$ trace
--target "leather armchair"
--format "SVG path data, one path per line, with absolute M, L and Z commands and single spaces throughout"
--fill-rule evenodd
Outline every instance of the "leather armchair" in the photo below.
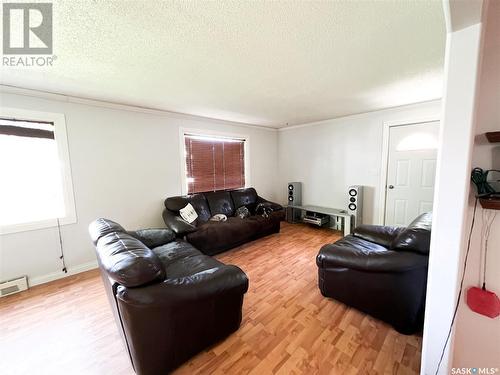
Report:
M 198 352 L 224 338 L 239 328 L 241 322 L 243 297 L 248 288 L 248 280 L 244 272 L 236 266 L 224 264 L 200 252 L 187 242 L 175 239 L 175 233 L 169 229 L 148 229 L 127 232 L 117 223 L 104 219 L 98 219 L 90 224 L 89 231 L 95 246 L 101 273 L 110 303 L 135 371 L 138 375 L 153 375 L 166 374 Z
M 431 212 L 419 216 L 407 228 L 385 226 L 363 225 L 356 228 L 352 234 L 334 243 L 323 246 L 316 259 L 319 277 L 319 289 L 324 296 L 333 298 L 367 313 L 392 325 L 401 333 L 410 334 L 421 329 L 423 321 L 432 217 Z

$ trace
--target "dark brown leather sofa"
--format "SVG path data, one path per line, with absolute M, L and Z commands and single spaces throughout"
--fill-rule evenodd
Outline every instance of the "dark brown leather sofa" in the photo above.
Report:
M 200 252 L 187 242 L 175 239 L 175 235 L 170 229 L 147 229 L 129 233 L 115 222 L 99 218 L 90 224 L 89 231 L 96 248 L 97 256 L 107 295 L 134 368 L 137 375 L 164 375 L 198 352 L 236 331 L 241 323 L 243 298 L 248 288 L 248 280 L 244 272 L 234 265 L 226 265 Z
M 404 228 L 386 226 L 362 225 L 355 229 L 353 235 L 349 235 L 334 243 L 323 246 L 316 259 L 319 270 L 319 289 L 324 296 L 333 298 L 369 314 L 392 325 L 400 332 L 406 334 L 414 333 L 422 328 L 425 302 L 429 250 L 432 220 L 432 213 L 425 213 L 416 218 L 408 227 Z
M 184 237 L 190 243 L 205 254 L 213 255 L 227 250 L 264 236 L 280 232 L 280 222 L 284 219 L 285 213 L 281 205 L 266 200 L 258 195 L 254 188 L 243 189 L 201 193 L 185 196 L 178 196 L 167 198 L 164 203 L 163 218 L 167 226 L 175 232 L 178 237 Z M 179 211 L 189 203 L 192 205 L 198 214 L 198 218 L 192 225 L 180 218 Z M 234 216 L 236 209 L 244 205 L 249 209 L 251 216 L 244 219 Z M 256 214 L 256 210 L 259 205 L 269 208 L 272 212 L 267 218 Z M 225 214 L 229 219 L 224 222 L 214 222 L 209 220 L 214 214 Z

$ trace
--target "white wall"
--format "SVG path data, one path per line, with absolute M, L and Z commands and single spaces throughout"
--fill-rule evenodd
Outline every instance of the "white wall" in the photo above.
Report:
M 384 122 L 403 121 L 412 121 L 440 117 L 440 101 L 428 102 L 313 123 L 280 130 L 279 139 L 279 196 L 281 202 L 286 202 L 286 183 L 290 181 L 301 181 L 303 185 L 303 203 L 345 209 L 347 205 L 346 191 L 349 185 L 356 184 L 365 185 L 363 214 L 365 223 L 378 223 L 379 214 L 380 176 L 382 164 L 382 147 Z
M 488 10 L 485 28 L 481 72 L 479 86 L 476 134 L 472 156 L 471 168 L 477 166 L 486 170 L 493 168 L 500 169 L 500 144 L 489 144 L 484 136 L 484 132 L 500 131 L 500 1 L 490 1 Z M 491 319 L 472 312 L 467 306 L 464 298 L 457 318 L 454 350 L 453 367 L 500 367 L 500 319 Z M 466 289 L 472 286 L 482 286 L 482 256 L 484 250 L 481 249 L 482 210 L 479 206 L 476 216 L 476 226 L 472 240 L 466 275 L 464 284 Z M 487 279 L 487 289 L 496 292 L 500 297 L 500 212 L 491 229 L 488 248 Z M 472 188 L 469 200 L 469 224 L 472 218 L 475 188 Z
M 0 95 L 0 105 L 39 111 L 63 113 L 66 117 L 67 131 L 78 223 L 64 226 L 62 231 L 67 265 L 71 273 L 95 267 L 95 256 L 87 231 L 88 224 L 97 217 L 105 217 L 115 220 L 130 229 L 151 226 L 164 226 L 161 215 L 165 197 L 181 194 L 179 135 L 179 127 L 213 130 L 250 136 L 250 153 L 251 183 L 261 195 L 269 199 L 276 199 L 275 188 L 277 181 L 277 131 L 213 120 L 155 111 L 149 113 L 127 110 L 119 106 L 114 109 L 98 106 L 94 102 L 76 100 L 62 96 L 48 95 L 44 98 L 15 94 L 4 88 Z M 59 245 L 56 227 L 5 235 L 0 236 L 0 281 L 20 275 L 28 275 L 32 284 L 43 282 L 62 276 L 59 258 Z

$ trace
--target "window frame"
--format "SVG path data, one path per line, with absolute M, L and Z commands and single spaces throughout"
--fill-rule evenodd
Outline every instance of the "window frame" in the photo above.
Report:
M 244 141 L 244 166 L 245 184 L 244 188 L 251 186 L 250 155 L 250 136 L 245 134 L 237 133 L 224 132 L 209 130 L 186 128 L 181 127 L 179 130 L 179 143 L 180 161 L 181 183 L 181 195 L 187 195 L 188 193 L 187 171 L 186 160 L 186 156 L 185 135 L 191 135 L 205 137 L 235 139 Z
M 14 224 L 0 226 L 0 235 L 49 228 L 58 226 L 58 221 L 60 225 L 73 224 L 77 222 L 72 176 L 67 136 L 65 114 L 58 113 L 34 111 L 17 108 L 2 107 L 0 110 L 0 117 L 19 119 L 20 120 L 53 122 L 54 128 L 54 134 L 60 165 L 65 213 L 64 217 L 57 219 L 57 218 Z

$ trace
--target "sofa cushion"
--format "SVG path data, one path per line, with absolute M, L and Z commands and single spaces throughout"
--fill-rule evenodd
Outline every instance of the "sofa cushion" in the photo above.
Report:
M 137 239 L 151 249 L 173 241 L 175 238 L 175 233 L 171 229 L 167 228 L 149 228 L 133 231 L 127 231 L 128 234 Z
M 126 232 L 126 230 L 119 224 L 111 220 L 106 219 L 102 218 L 98 218 L 92 222 L 89 226 L 89 232 L 94 245 L 96 245 L 97 241 L 102 237 L 110 233 L 117 232 Z
M 431 235 L 432 219 L 432 213 L 424 213 L 418 217 L 395 238 L 391 244 L 391 248 L 399 250 L 411 251 L 426 255 L 430 254 L 429 253 Z
M 363 239 L 391 249 L 391 245 L 394 240 L 405 228 L 399 227 L 390 226 L 374 225 L 358 225 L 354 230 L 353 235 Z
M 224 222 L 208 222 L 198 227 L 197 231 L 187 235 L 186 239 L 198 249 L 207 254 L 212 254 L 224 249 L 231 248 L 238 244 L 249 241 L 254 238 L 261 228 L 261 223 L 251 217 L 246 219 L 241 219 L 237 217 L 228 217 L 228 220 Z
M 203 254 L 187 242 L 183 240 L 176 240 L 169 243 L 152 249 L 155 254 L 156 254 L 164 266 L 183 258 Z
M 194 194 L 187 196 L 179 196 L 167 198 L 165 201 L 165 207 L 170 211 L 176 215 L 179 215 L 179 210 L 185 207 L 189 203 L 193 206 L 195 210 L 198 215 L 198 217 L 195 223 L 204 222 L 208 221 L 212 215 L 205 197 L 203 194 Z
M 215 192 L 204 193 L 210 209 L 211 215 L 223 214 L 229 217 L 234 215 L 235 208 L 229 191 L 219 191 Z
M 247 188 L 245 189 L 240 189 L 232 191 L 230 193 L 235 207 L 238 208 L 242 206 L 246 206 L 253 215 L 256 206 L 258 197 L 256 190 L 253 188 Z
M 212 215 L 207 201 L 205 196 L 202 194 L 196 194 L 191 197 L 191 198 L 190 202 L 196 211 L 198 215 L 198 217 L 197 221 L 200 222 L 205 222 L 209 220 Z
M 100 263 L 109 277 L 118 283 L 127 287 L 137 287 L 158 280 L 165 278 L 165 272 L 160 260 L 154 252 L 137 239 L 126 233 L 116 232 L 112 232 L 100 237 L 96 247 Z
M 153 249 L 155 253 L 160 259 L 165 270 L 168 275 L 169 279 L 179 278 L 194 275 L 194 274 L 223 266 L 224 264 L 209 256 L 205 255 L 188 242 L 181 240 L 177 240 Z
M 339 267 L 353 269 L 370 272 L 402 272 L 421 267 L 427 267 L 428 257 L 411 252 L 404 252 L 388 250 L 384 247 L 357 237 L 350 235 L 338 241 L 333 244 L 329 244 L 322 247 L 317 257 L 317 265 L 322 268 Z
M 219 268 L 223 266 L 223 264 L 214 258 L 210 256 L 199 253 L 201 254 L 193 256 L 185 257 L 180 259 L 175 262 L 172 262 L 166 266 L 166 271 L 169 275 L 169 279 L 181 278 L 212 270 L 214 271 Z

